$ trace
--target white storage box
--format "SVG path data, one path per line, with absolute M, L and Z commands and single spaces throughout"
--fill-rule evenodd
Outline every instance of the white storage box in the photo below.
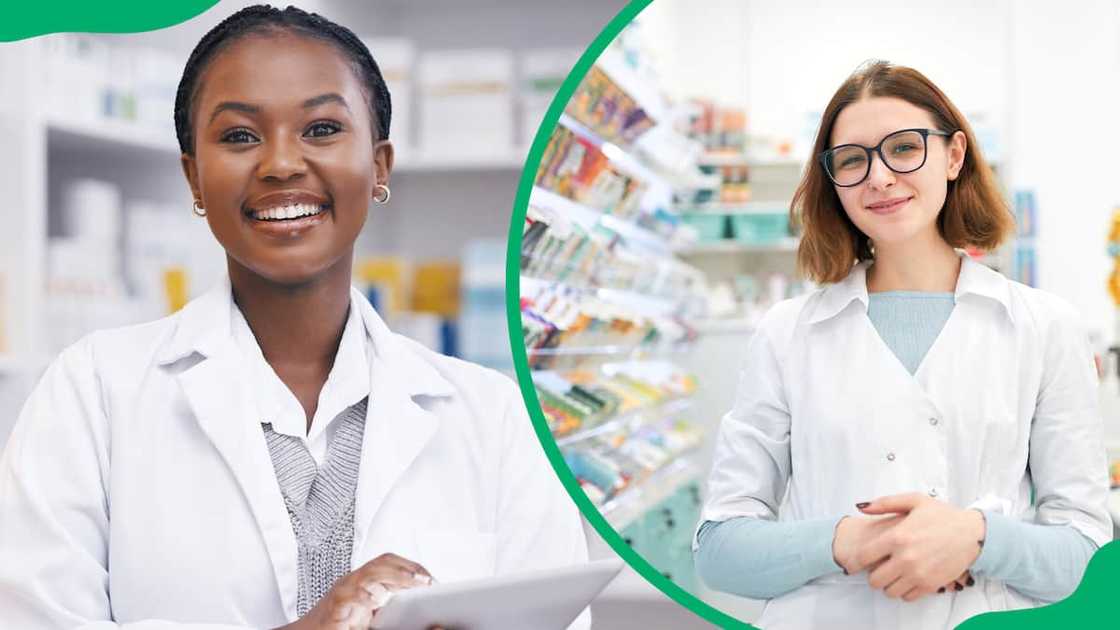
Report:
M 510 51 L 493 49 L 473 49 L 429 52 L 422 55 L 419 69 L 421 108 L 421 145 L 423 153 L 430 155 L 467 157 L 505 155 L 513 150 L 513 56 Z

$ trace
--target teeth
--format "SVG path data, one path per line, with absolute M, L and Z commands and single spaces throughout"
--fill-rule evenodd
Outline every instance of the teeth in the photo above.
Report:
M 254 218 L 260 220 L 283 220 L 318 214 L 322 211 L 322 206 L 310 204 L 292 204 L 289 205 L 261 210 L 257 210 L 253 212 Z

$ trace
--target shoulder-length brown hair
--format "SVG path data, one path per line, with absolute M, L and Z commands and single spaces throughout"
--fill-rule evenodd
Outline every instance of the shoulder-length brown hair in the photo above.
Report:
M 937 86 L 916 70 L 882 61 L 876 61 L 863 66 L 850 76 L 835 93 L 824 112 L 808 165 L 791 203 L 791 220 L 802 232 L 797 258 L 799 272 L 817 283 L 839 282 L 849 273 L 856 262 L 874 258 L 869 238 L 854 225 L 844 211 L 835 188 L 816 156 L 828 149 L 836 118 L 845 107 L 861 99 L 871 97 L 897 97 L 930 112 L 938 129 L 949 132 L 960 130 L 966 135 L 967 145 L 963 166 L 957 178 L 948 182 L 946 200 L 937 221 L 941 236 L 955 248 L 970 246 L 986 251 L 996 248 L 1014 230 L 1014 219 L 989 167 L 980 153 L 977 142 L 967 121 Z

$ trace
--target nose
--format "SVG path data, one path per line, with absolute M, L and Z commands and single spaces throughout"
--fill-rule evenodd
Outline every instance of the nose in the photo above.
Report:
M 265 142 L 260 163 L 258 167 L 258 175 L 261 179 L 283 181 L 300 177 L 306 173 L 306 166 L 298 140 L 287 138 L 287 134 L 278 133 L 273 135 L 273 140 Z
M 870 171 L 868 174 L 868 185 L 873 189 L 880 190 L 892 185 L 895 181 L 895 173 L 886 166 L 880 154 L 876 152 L 872 152 L 870 167 Z

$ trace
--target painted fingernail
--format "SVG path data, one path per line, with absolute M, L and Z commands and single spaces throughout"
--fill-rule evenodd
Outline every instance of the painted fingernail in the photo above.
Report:
M 861 503 L 856 503 L 856 507 L 859 509 L 863 509 L 869 506 L 871 502 L 859 502 Z
M 945 587 L 941 587 L 938 589 L 938 593 L 943 593 L 947 590 L 946 589 Z
M 964 587 L 961 584 L 957 583 L 956 585 L 955 583 L 955 590 L 958 591 L 962 591 Z
M 967 580 L 967 586 L 973 586 L 975 583 L 975 579 L 970 576 Z

